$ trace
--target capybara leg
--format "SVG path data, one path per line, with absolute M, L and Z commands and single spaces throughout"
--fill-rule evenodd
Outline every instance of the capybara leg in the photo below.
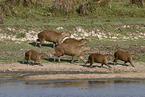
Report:
M 56 56 L 57 56 L 55 52 L 54 54 L 54 63 L 56 60 Z
M 58 59 L 60 63 L 60 56 Z
M 103 67 L 103 64 L 101 64 L 101 67 Z
M 71 62 L 72 64 L 76 56 L 72 56 L 72 60 Z
M 118 57 L 115 57 L 114 61 L 114 65 L 117 64 Z
M 29 59 L 30 61 L 30 57 L 29 55 L 27 60 L 28 64 L 30 64 Z
M 40 49 L 42 47 L 40 43 L 39 44 Z
M 43 66 L 41 61 L 43 60 L 40 60 L 39 62 L 41 66 Z
M 89 61 L 86 61 L 85 64 L 86 67 L 87 63 L 89 63 Z
M 40 41 L 39 46 L 40 48 L 43 43 L 43 41 Z
M 37 42 L 38 43 L 36 39 L 36 43 L 35 46 L 37 46 Z
M 27 64 L 30 64 L 29 59 L 30 61 L 30 57 L 29 56 L 24 59 L 27 60 Z
M 94 62 L 94 59 L 90 58 L 89 60 L 90 64 L 90 66 L 91 68 Z
M 55 48 L 55 43 L 53 43 L 53 48 Z
M 124 66 L 126 66 L 126 62 L 127 64 L 126 60 L 123 65 Z
M 60 63 L 60 58 L 62 58 L 62 56 L 61 55 L 58 59 Z
M 24 58 L 22 63 L 24 64 L 24 61 L 27 59 Z
M 84 58 L 81 56 L 78 57 L 85 63 Z
M 35 59 L 33 64 L 36 64 L 36 60 Z
M 104 65 L 108 66 L 110 68 L 112 67 L 107 64 Z
M 131 61 L 130 64 L 133 66 L 131 67 L 135 67 L 132 63 Z
M 90 63 L 90 67 L 93 67 L 93 63 L 91 61 Z
M 32 64 L 28 61 L 30 60 L 27 60 L 28 64 Z
M 40 40 L 38 39 L 37 38 L 35 46 L 37 46 L 38 43 L 40 43 Z
M 60 63 L 60 56 L 58 59 Z

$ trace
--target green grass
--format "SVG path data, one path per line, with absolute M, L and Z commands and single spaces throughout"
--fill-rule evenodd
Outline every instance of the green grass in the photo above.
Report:
M 95 31 L 95 33 L 100 33 L 98 32 L 104 33 L 109 36 L 111 36 L 107 33 L 112 33 L 111 35 L 112 37 L 116 35 L 117 34 L 121 34 L 117 37 L 116 41 L 111 41 L 114 39 L 107 39 L 103 38 L 102 40 L 99 40 L 97 36 L 95 37 L 89 36 L 84 38 L 87 38 L 91 41 L 88 45 L 92 47 L 94 49 L 91 51 L 95 51 L 96 47 L 101 45 L 106 47 L 107 46 L 114 46 L 119 45 L 125 49 L 126 49 L 127 46 L 135 47 L 140 46 L 145 46 L 145 42 L 144 38 L 140 38 L 132 40 L 131 39 L 127 39 L 125 40 L 121 38 L 125 36 L 128 37 L 134 37 L 139 36 L 140 32 L 144 33 L 145 32 L 145 28 L 144 29 L 138 28 L 136 27 L 145 27 L 145 17 L 144 19 L 145 13 L 145 8 L 138 8 L 134 6 L 130 6 L 128 1 L 123 1 L 119 2 L 112 0 L 112 2 L 108 6 L 100 8 L 97 7 L 96 10 L 90 11 L 88 15 L 85 15 L 81 16 L 77 13 L 75 12 L 71 12 L 67 14 L 60 14 L 61 12 L 60 11 L 50 10 L 52 6 L 52 4 L 54 0 L 45 0 L 45 3 L 41 3 L 35 6 L 27 6 L 29 7 L 19 6 L 19 7 L 10 5 L 10 7 L 13 7 L 13 13 L 8 12 L 8 10 L 5 14 L 4 12 L 0 14 L 3 18 L 5 22 L 3 25 L 0 25 L 0 37 L 2 35 L 1 34 L 6 35 L 16 36 L 16 38 L 27 38 L 26 34 L 30 31 L 35 31 L 34 36 L 41 31 L 47 29 L 51 29 L 60 32 L 65 31 L 69 32 L 73 35 L 75 33 L 79 35 L 84 32 L 82 32 L 78 33 L 75 29 L 77 28 L 75 27 L 82 27 L 86 32 Z M 22 61 L 24 57 L 24 53 L 28 50 L 33 49 L 38 51 L 39 52 L 44 52 L 48 54 L 48 52 L 52 54 L 54 53 L 54 49 L 50 45 L 42 46 L 42 48 L 41 48 L 34 46 L 34 44 L 35 40 L 28 41 L 12 41 L 12 39 L 2 39 L 0 44 L 0 63 L 11 63 L 20 62 Z M 2 6 L 8 8 L 10 4 L 6 5 L 2 0 L 0 2 Z M 142 52 L 140 61 L 144 62 L 145 54 L 143 53 Z M 81 4 L 75 5 L 75 10 L 79 5 L 88 3 L 85 1 L 87 0 L 83 0 Z M 59 30 L 55 29 L 58 27 L 62 27 L 65 29 Z M 132 28 L 124 28 L 122 27 L 128 25 Z M 8 30 L 8 28 L 13 28 L 16 30 Z M 86 60 L 88 55 L 86 52 L 85 56 Z M 24 29 L 24 33 L 19 33 Z M 43 60 L 43 62 L 47 62 L 49 60 Z M 131 35 L 135 34 L 134 36 L 130 36 L 131 33 Z M 120 27 L 120 30 L 116 29 Z M 99 29 L 99 31 L 98 31 L 94 29 Z M 55 13 L 58 12 L 58 15 Z M 79 36 L 77 37 L 81 37 L 83 36 Z M 96 52 L 98 52 L 97 49 Z M 94 1 L 96 0 L 91 0 Z M 66 58 L 69 59 L 71 58 Z
M 1 46 L 0 51 L 0 63 L 21 63 L 24 57 L 24 53 L 27 51 L 31 49 L 33 49 L 39 52 L 43 52 L 44 53 L 53 55 L 52 54 L 54 53 L 54 50 L 51 46 L 53 45 L 47 45 L 52 43 L 44 43 L 44 44 L 41 49 L 40 47 L 34 46 L 35 42 L 34 44 L 35 41 L 27 42 L 21 42 L 20 44 L 13 41 L 7 40 L 3 40 L 5 41 L 1 41 L 0 48 Z M 131 40 L 125 41 L 119 41 L 119 40 L 115 42 L 108 40 L 96 40 L 98 41 L 94 40 L 90 40 L 90 43 L 87 45 L 92 47 L 91 51 L 89 51 L 89 52 L 93 51 L 92 52 L 96 51 L 94 52 L 99 52 L 97 46 L 103 46 L 105 47 L 110 46 L 114 47 L 113 46 L 119 45 L 120 47 L 125 49 L 128 46 L 134 47 L 139 46 L 145 46 L 145 40 L 129 41 Z M 144 57 L 145 59 L 145 55 L 143 53 L 140 60 L 136 60 L 136 61 L 145 62 Z M 53 62 L 53 60 L 44 60 L 41 62 L 46 63 L 49 61 Z M 66 56 L 61 59 L 64 59 L 71 60 L 71 58 Z M 87 61 L 87 56 L 90 54 L 86 52 L 85 54 L 85 58 Z M 111 52 L 116 52 L 114 51 L 107 49 Z M 105 51 L 103 50 L 102 50 L 99 48 L 100 51 Z M 75 58 L 78 59 L 80 58 Z M 53 58 L 52 56 L 51 58 Z

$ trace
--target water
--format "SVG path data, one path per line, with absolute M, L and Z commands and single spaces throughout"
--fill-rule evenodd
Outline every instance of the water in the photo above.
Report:
M 141 80 L 123 79 L 116 79 L 112 80 L 108 79 L 103 79 L 101 80 L 80 80 L 78 81 L 74 80 L 66 81 L 68 80 L 58 81 L 48 81 L 30 82 L 18 82 L 20 81 L 12 82 L 0 81 L 0 97 L 145 97 L 145 80 Z

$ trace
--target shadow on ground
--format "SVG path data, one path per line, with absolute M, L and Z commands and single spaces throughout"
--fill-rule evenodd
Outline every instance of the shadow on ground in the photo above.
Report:
M 53 44 L 43 44 L 40 46 L 44 47 L 43 46 L 45 47 L 49 47 L 53 48 Z M 35 46 L 36 42 L 31 42 L 33 43 L 29 43 L 30 45 L 39 47 L 38 43 L 37 46 L 36 44 Z
M 24 64 L 33 66 L 36 65 L 43 66 L 43 65 L 39 63 L 35 63 L 35 64 L 32 62 L 30 62 L 30 65 L 28 62 L 24 62 Z M 23 61 L 17 61 L 21 64 L 23 64 Z
M 60 59 L 60 64 L 62 62 L 66 62 L 71 63 L 71 60 L 67 59 Z M 50 58 L 48 59 L 44 59 L 50 62 L 54 62 L 54 58 Z M 58 62 L 59 64 L 59 60 L 56 58 L 55 62 Z M 75 61 L 72 63 L 77 63 L 78 61 L 79 60 L 74 60 Z

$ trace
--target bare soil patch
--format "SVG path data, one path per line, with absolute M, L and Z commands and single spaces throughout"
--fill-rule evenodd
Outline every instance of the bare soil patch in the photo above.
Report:
M 140 79 L 144 79 L 145 77 L 145 63 L 141 62 L 134 63 L 135 67 L 133 67 L 128 63 L 127 62 L 128 66 L 122 66 L 123 62 L 118 62 L 118 64 L 116 65 L 111 64 L 109 65 L 113 68 L 107 68 L 109 67 L 105 66 L 101 68 L 101 64 L 95 63 L 93 68 L 90 68 L 88 63 L 88 66 L 84 67 L 84 63 L 73 63 L 63 62 L 59 63 L 55 62 L 50 62 L 46 63 L 43 63 L 43 66 L 37 65 L 30 65 L 17 63 L 9 64 L 0 64 L 0 71 L 3 72 L 22 72 L 25 74 L 31 73 L 34 72 L 38 74 L 33 75 L 29 75 L 18 78 L 17 80 L 31 81 L 48 80 L 61 80 L 78 79 L 102 79 L 119 78 L 127 78 Z M 3 76 L 1 73 L 1 77 Z M 42 72 L 39 74 L 37 73 Z M 52 72 L 56 71 L 55 72 L 55 73 Z M 44 74 L 41 74 L 42 73 Z

